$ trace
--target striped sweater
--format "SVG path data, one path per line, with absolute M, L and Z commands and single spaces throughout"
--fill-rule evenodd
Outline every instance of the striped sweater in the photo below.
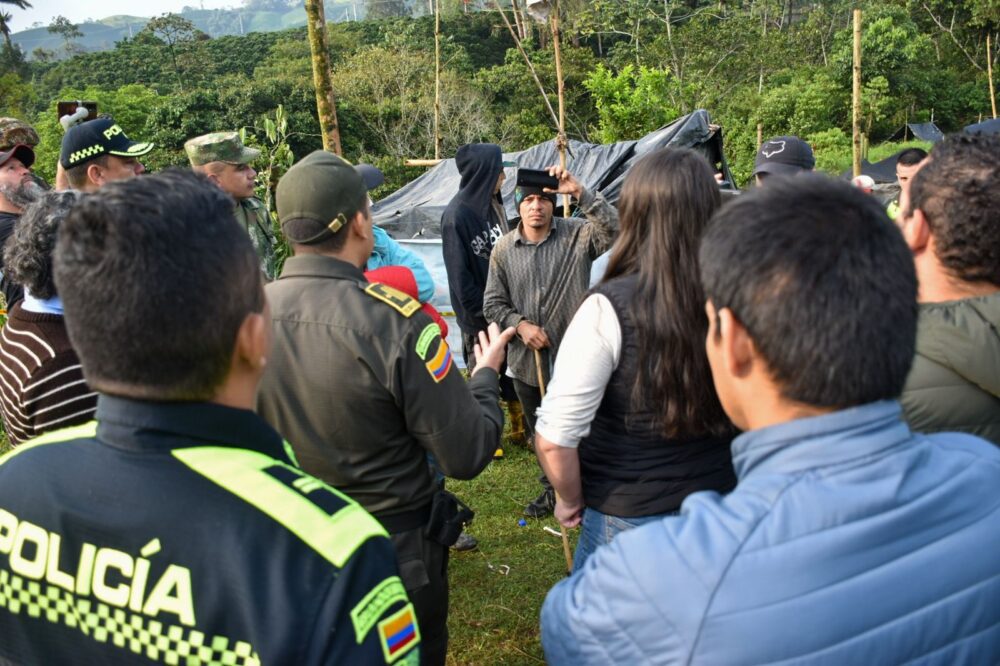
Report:
M 0 331 L 0 412 L 10 443 L 15 445 L 44 432 L 86 422 L 92 419 L 96 408 L 97 396 L 85 383 L 80 362 L 69 341 L 63 317 L 59 315 L 27 312 L 18 303 L 11 309 L 7 323 Z

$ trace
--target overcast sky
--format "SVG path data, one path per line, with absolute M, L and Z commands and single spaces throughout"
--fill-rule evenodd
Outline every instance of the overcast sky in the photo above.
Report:
M 29 29 L 35 21 L 47 26 L 55 16 L 63 15 L 75 23 L 81 23 L 88 19 L 98 20 L 114 15 L 125 14 L 135 16 L 153 17 L 167 12 L 179 12 L 186 6 L 209 9 L 242 6 L 240 0 L 148 0 L 101 0 L 95 3 L 84 0 L 29 0 L 34 7 L 25 10 L 4 6 L 12 15 L 11 27 L 14 32 Z

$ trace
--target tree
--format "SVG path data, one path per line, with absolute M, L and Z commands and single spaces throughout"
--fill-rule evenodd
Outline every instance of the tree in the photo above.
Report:
M 13 45 L 10 36 L 10 31 L 9 24 L 13 16 L 8 12 L 0 10 L 0 32 L 3 36 L 5 45 L 7 49 L 13 50 Z M 0 0 L 0 6 L 10 5 L 22 9 L 32 8 L 31 3 L 26 0 Z
M 73 23 L 63 16 L 60 15 L 55 17 L 47 28 L 48 33 L 59 35 L 64 41 L 64 49 L 67 55 L 71 55 L 80 51 L 79 46 L 74 43 L 74 40 L 84 36 L 82 31 L 80 31 L 78 25 Z
M 185 74 L 194 65 L 187 56 L 191 55 L 196 43 L 208 39 L 208 35 L 197 29 L 192 22 L 179 15 L 171 13 L 166 13 L 158 17 L 151 19 L 142 31 L 160 40 L 166 49 L 179 87 L 183 90 L 185 86 Z

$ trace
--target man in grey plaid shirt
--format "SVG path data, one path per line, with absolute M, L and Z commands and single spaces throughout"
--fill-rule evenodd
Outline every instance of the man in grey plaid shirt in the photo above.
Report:
M 494 245 L 484 298 L 483 310 L 487 321 L 496 322 L 503 328 L 516 327 L 518 336 L 511 342 L 508 354 L 508 372 L 513 376 L 515 388 L 533 435 L 537 409 L 541 401 L 534 351 L 539 350 L 543 361 L 542 374 L 547 385 L 549 368 L 557 352 L 561 338 L 587 290 L 592 262 L 611 247 L 618 230 L 618 212 L 598 193 L 590 192 L 562 167 L 549 167 L 549 174 L 558 178 L 559 187 L 554 190 L 517 184 L 515 195 L 521 222 Z M 551 513 L 555 502 L 553 489 L 544 475 L 540 478 L 545 491 L 525 509 L 525 515 L 540 518 Z M 554 217 L 557 193 L 572 195 L 587 219 Z

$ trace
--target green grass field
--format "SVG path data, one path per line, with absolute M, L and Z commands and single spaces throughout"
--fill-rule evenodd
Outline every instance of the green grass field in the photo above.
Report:
M 524 506 L 539 494 L 538 466 L 533 453 L 523 448 L 507 445 L 505 459 L 493 462 L 476 480 L 465 482 L 449 481 L 447 487 L 476 511 L 476 518 L 468 531 L 479 540 L 479 550 L 452 554 L 450 567 L 449 664 L 544 664 L 539 642 L 539 611 L 547 590 L 565 576 L 565 562 L 560 539 L 542 530 L 545 525 L 558 529 L 558 523 L 552 518 L 544 520 L 527 519 L 525 528 L 518 525 Z M 510 568 L 505 576 L 499 568 L 504 565 Z M 571 545 L 575 546 L 575 531 L 571 535 Z

